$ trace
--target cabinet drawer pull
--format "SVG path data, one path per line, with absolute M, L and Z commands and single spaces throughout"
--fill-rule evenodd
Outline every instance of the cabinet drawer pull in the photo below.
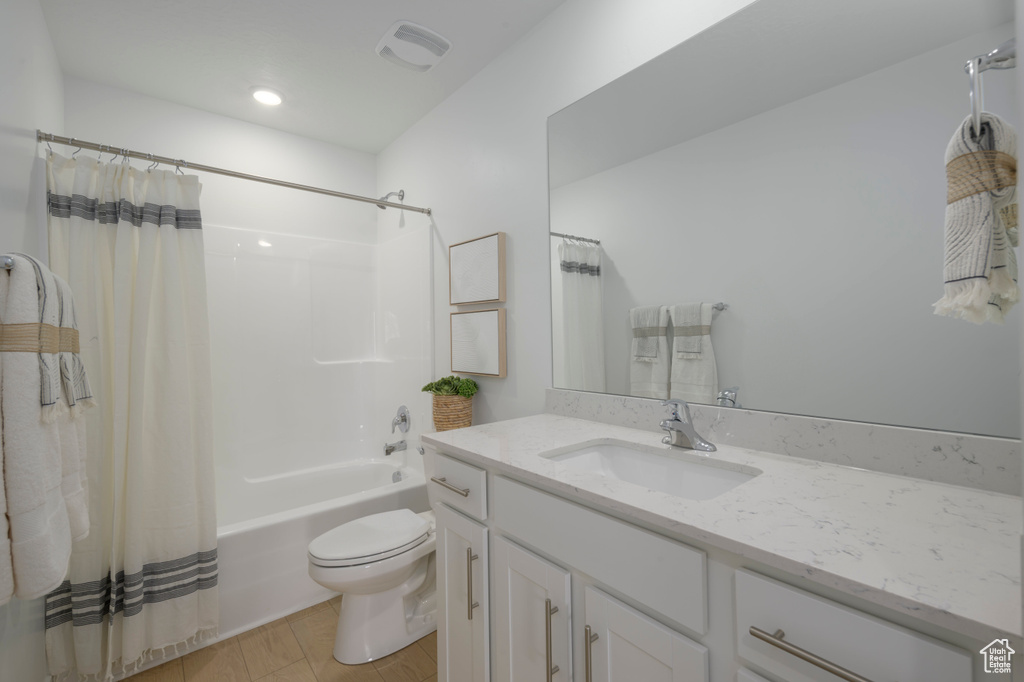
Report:
M 480 557 L 472 552 L 472 547 L 468 547 L 466 551 L 467 579 L 467 588 L 468 620 L 473 620 L 473 609 L 479 606 L 479 602 L 474 601 L 473 596 L 473 581 L 472 562 Z
M 559 672 L 559 666 L 552 664 L 552 616 L 559 611 L 558 607 L 552 605 L 551 598 L 545 599 L 545 626 L 547 682 L 552 682 L 554 674 Z
M 431 481 L 436 483 L 464 497 L 468 497 L 470 492 L 470 488 L 461 489 L 447 482 L 445 477 L 437 478 L 439 477 L 431 477 Z
M 848 682 L 872 682 L 863 677 L 784 640 L 785 633 L 780 628 L 771 634 L 752 625 L 748 632 L 753 636 L 830 673 Z
M 585 682 L 592 682 L 592 643 L 600 638 L 598 634 L 592 632 L 591 626 L 585 625 L 585 655 L 584 659 L 585 667 Z

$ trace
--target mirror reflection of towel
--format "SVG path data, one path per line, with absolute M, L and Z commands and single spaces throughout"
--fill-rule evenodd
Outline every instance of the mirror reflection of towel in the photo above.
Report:
M 667 329 L 669 313 L 665 306 L 649 306 L 630 309 L 630 321 L 633 334 L 630 357 L 630 396 L 667 399 L 669 394 L 669 377 L 671 360 L 668 346 Z
M 713 312 L 713 303 L 695 303 L 672 306 L 669 310 L 673 326 L 674 347 L 670 378 L 670 398 L 701 404 L 714 404 L 718 391 L 717 368 L 710 335 Z
M 710 308 L 710 304 L 694 303 L 671 306 L 669 315 L 673 325 L 673 350 L 676 358 L 685 359 L 699 359 L 701 352 L 703 337 L 710 334 L 710 322 L 705 325 L 702 315 L 702 311 L 705 306 Z
M 665 308 L 661 306 L 648 306 L 630 309 L 630 320 L 633 336 L 631 347 L 631 353 L 633 361 L 648 362 L 655 362 L 658 357 L 658 337 L 666 336 L 667 318 L 664 314 Z

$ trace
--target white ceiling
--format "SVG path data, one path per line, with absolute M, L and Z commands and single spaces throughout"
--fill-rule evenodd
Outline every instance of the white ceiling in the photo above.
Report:
M 562 0 L 237 0 L 40 0 L 65 74 L 371 153 L 379 152 L 557 7 Z M 373 50 L 387 29 L 399 19 L 420 24 L 451 40 L 452 48 L 438 66 L 423 74 L 404 69 L 380 58 Z M 251 86 L 270 86 L 283 94 L 285 103 L 273 109 L 258 104 L 250 97 Z

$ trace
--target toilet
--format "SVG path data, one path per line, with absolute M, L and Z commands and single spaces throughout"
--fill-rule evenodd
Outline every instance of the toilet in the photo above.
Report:
M 313 580 L 327 588 L 343 594 L 333 654 L 339 662 L 349 665 L 361 664 L 387 656 L 436 630 L 436 581 L 435 558 L 436 538 L 434 513 L 430 511 L 417 514 L 406 508 L 360 518 L 332 529 L 313 540 L 308 547 L 309 575 Z

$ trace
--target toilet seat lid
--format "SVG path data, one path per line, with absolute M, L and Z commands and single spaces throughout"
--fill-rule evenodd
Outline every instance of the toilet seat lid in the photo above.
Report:
M 366 516 L 344 524 L 321 535 L 311 542 L 308 549 L 310 556 L 321 560 L 334 561 L 369 557 L 407 546 L 426 535 L 430 528 L 430 523 L 420 515 L 405 508 Z

